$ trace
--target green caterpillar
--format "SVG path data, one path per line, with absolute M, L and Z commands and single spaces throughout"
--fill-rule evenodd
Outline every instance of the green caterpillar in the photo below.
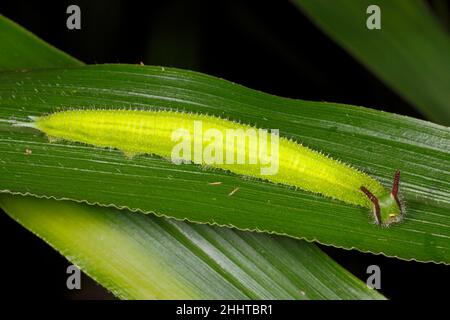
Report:
M 212 116 L 171 111 L 107 110 L 67 110 L 40 117 L 32 118 L 33 122 L 28 123 L 20 122 L 15 125 L 32 127 L 45 133 L 51 138 L 85 143 L 99 147 L 117 148 L 130 157 L 139 154 L 153 154 L 179 161 L 190 161 L 202 165 L 209 165 L 243 175 L 266 179 L 272 182 L 292 186 L 351 204 L 366 207 L 372 209 L 376 223 L 387 226 L 402 219 L 402 206 L 399 200 L 398 193 L 400 172 L 396 171 L 392 190 L 387 190 L 381 183 L 364 173 L 286 138 L 275 135 L 267 136 L 267 143 L 263 143 L 259 140 L 251 140 L 251 136 L 246 136 L 245 144 L 238 145 L 225 139 L 218 141 L 222 137 L 227 137 L 228 132 L 249 132 L 258 130 L 259 138 L 263 133 L 261 129 Z M 278 158 L 275 172 L 271 174 L 264 173 L 270 159 L 268 149 L 273 157 L 277 151 Z M 208 161 L 205 153 L 216 160 L 221 152 L 234 159 L 241 159 L 237 163 L 223 159 L 219 161 Z M 203 150 L 202 156 L 198 156 L 197 150 Z M 204 139 L 198 142 L 197 137 L 201 135 Z M 182 155 L 181 146 L 185 147 Z M 174 158 L 174 152 L 179 154 Z

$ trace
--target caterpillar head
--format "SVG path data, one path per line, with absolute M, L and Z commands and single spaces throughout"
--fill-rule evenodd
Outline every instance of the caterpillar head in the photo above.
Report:
M 363 186 L 361 188 L 361 192 L 362 190 L 373 204 L 373 213 L 377 224 L 380 225 L 388 226 L 393 223 L 400 222 L 403 217 L 402 206 L 400 201 L 398 197 L 398 192 L 400 176 L 400 172 L 398 169 L 395 174 L 394 179 L 393 185 L 391 193 L 388 193 L 379 197 L 377 197 L 368 190 Z

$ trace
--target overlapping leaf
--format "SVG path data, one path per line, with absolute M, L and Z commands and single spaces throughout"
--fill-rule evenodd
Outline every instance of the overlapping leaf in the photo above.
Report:
M 384 298 L 340 267 L 314 245 L 284 237 L 237 231 L 231 229 L 192 224 L 136 213 L 125 213 L 118 210 L 78 204 L 66 201 L 47 200 L 7 195 L 1 195 L 0 205 L 17 221 L 46 241 L 79 266 L 96 280 L 122 299 L 379 299 Z

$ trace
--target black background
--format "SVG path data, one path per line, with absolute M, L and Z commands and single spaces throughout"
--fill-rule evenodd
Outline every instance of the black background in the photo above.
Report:
M 178 67 L 199 71 L 233 81 L 249 87 L 277 95 L 308 100 L 338 102 L 368 107 L 423 118 L 410 105 L 388 88 L 312 24 L 298 9 L 288 2 L 276 0 L 268 1 L 189 1 L 181 0 L 147 1 L 33 1 L 1 0 L 0 12 L 58 48 L 87 63 L 140 63 Z M 68 261 L 47 245 L 0 211 L 0 239 L 3 249 L 0 270 L 2 289 L 11 298 L 54 299 L 113 299 L 112 295 L 84 275 L 81 291 L 68 291 L 65 284 Z M 380 266 L 382 273 L 382 291 L 388 298 L 399 299 L 423 298 L 428 299 L 445 298 L 446 294 L 439 290 L 448 284 L 448 266 L 412 262 L 321 246 L 325 251 L 354 274 L 365 281 L 367 265 L 375 264 Z M 66 25 L 66 7 L 75 3 L 81 7 L 81 30 L 67 30 Z

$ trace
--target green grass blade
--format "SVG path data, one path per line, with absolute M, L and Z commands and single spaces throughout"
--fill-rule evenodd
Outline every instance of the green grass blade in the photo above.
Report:
M 450 129 L 427 122 L 359 107 L 286 99 L 255 91 L 223 80 L 197 73 L 167 68 L 126 65 L 99 65 L 92 66 L 0 74 L 0 119 L 25 119 L 30 115 L 40 115 L 63 108 L 105 107 L 110 108 L 168 108 L 216 115 L 267 128 L 280 128 L 280 134 L 294 139 L 364 170 L 390 186 L 395 168 L 402 171 L 401 192 L 407 204 L 407 215 L 404 223 L 386 229 L 371 224 L 370 211 L 283 186 L 240 177 L 226 172 L 205 170 L 193 165 L 175 165 L 166 160 L 149 156 L 139 156 L 129 160 L 116 150 L 107 150 L 68 142 L 49 143 L 44 135 L 30 129 L 14 128 L 5 122 L 0 128 L 1 176 L 0 189 L 4 192 L 29 194 L 123 207 L 199 222 L 262 230 L 320 242 L 326 244 L 421 261 L 450 262 Z M 231 196 L 227 195 L 238 186 L 239 191 Z M 208 183 L 222 181 L 218 187 Z
M 109 208 L 102 208 L 63 201 L 57 201 L 7 195 L 1 195 L 0 204 L 10 216 L 43 239 L 121 299 L 383 299 L 381 295 L 372 290 L 338 265 L 316 247 L 304 242 L 278 236 L 238 231 L 231 229 L 184 223 L 173 220 L 135 213 L 125 213 Z
M 45 240 L 119 297 L 126 298 L 214 298 L 263 297 L 308 299 L 323 298 L 356 299 L 382 299 L 382 295 L 372 291 L 336 264 L 315 246 L 301 241 L 259 234 L 238 232 L 214 227 L 195 225 L 137 214 L 125 214 L 116 210 L 47 200 L 25 199 L 19 196 L 1 195 L 0 204 L 13 218 Z M 0 15 L 0 31 L 5 39 L 20 39 L 21 45 L 10 47 L 7 41 L 0 41 L 0 70 L 47 67 L 82 64 L 80 62 L 51 47 Z M 17 50 L 20 46 L 29 50 Z
M 356 1 L 348 0 L 291 0 L 301 9 L 325 32 L 371 71 L 431 120 L 446 125 L 450 125 L 450 38 L 446 31 L 433 15 L 425 3 L 420 0 L 382 0 L 374 2 L 369 0 L 360 0 Z M 369 16 L 366 12 L 367 6 L 377 4 L 381 9 L 381 30 L 369 30 L 366 26 L 366 20 Z
M 5 17 L 0 15 L 0 71 L 20 69 L 21 70 L 32 68 L 43 68 L 60 67 L 82 65 L 81 62 L 51 46 Z

